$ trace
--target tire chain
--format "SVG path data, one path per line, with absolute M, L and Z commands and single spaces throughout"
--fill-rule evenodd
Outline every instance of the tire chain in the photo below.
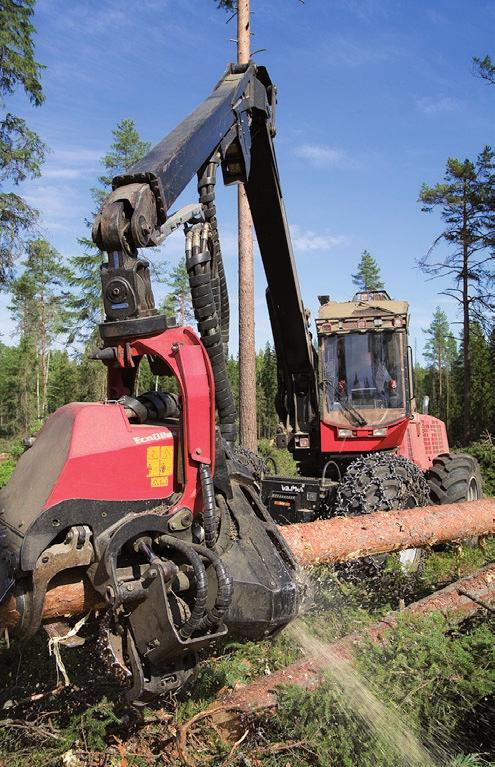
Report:
M 417 466 L 402 456 L 388 453 L 375 453 L 359 457 L 350 465 L 338 489 L 333 512 L 335 516 L 356 516 L 381 511 L 389 511 L 400 506 L 399 500 L 414 496 L 417 505 L 427 505 L 429 501 L 429 487 L 423 474 Z M 362 558 L 354 562 L 349 562 L 339 566 L 348 578 L 360 580 L 364 577 L 371 579 L 382 578 L 384 564 L 383 555 Z M 393 499 L 387 491 L 385 482 L 396 481 L 398 490 Z M 373 502 L 370 502 L 370 488 L 373 484 L 375 488 Z
M 404 457 L 394 454 L 383 454 L 377 453 L 359 457 L 348 468 L 343 480 L 338 489 L 333 513 L 337 516 L 351 516 L 370 513 L 381 510 L 387 511 L 397 508 L 397 504 L 401 499 L 413 496 L 418 506 L 428 505 L 429 501 L 429 487 L 421 470 L 413 463 Z M 392 481 L 397 482 L 398 493 L 393 498 L 387 491 L 386 482 Z M 372 484 L 375 489 L 373 501 L 371 504 L 369 491 Z
M 237 445 L 233 448 L 233 455 L 236 460 L 252 472 L 254 479 L 260 482 L 268 471 L 267 464 L 261 456 L 247 448 Z

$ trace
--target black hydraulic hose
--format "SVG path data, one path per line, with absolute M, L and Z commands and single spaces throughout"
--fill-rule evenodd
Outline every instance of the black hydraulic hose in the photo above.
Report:
M 215 549 L 218 530 L 217 531 L 216 508 L 214 489 L 214 485 L 210 466 L 205 464 L 199 464 L 199 471 L 202 491 L 203 505 L 203 520 L 205 535 L 205 541 L 208 549 Z
M 162 535 L 158 540 L 160 545 L 174 549 L 184 556 L 193 568 L 195 579 L 195 587 L 196 591 L 193 608 L 189 617 L 179 629 L 180 636 L 184 639 L 188 638 L 201 627 L 205 615 L 208 587 L 206 572 L 205 568 L 198 553 L 188 544 L 172 536 L 166 535 Z
M 220 155 L 216 152 L 198 174 L 198 190 L 203 208 L 206 222 L 210 225 L 210 236 L 212 251 L 213 292 L 219 318 L 225 357 L 228 360 L 229 327 L 230 317 L 228 290 L 226 280 L 216 218 L 215 194 L 216 174 L 220 159 Z
M 205 347 L 211 364 L 215 383 L 215 398 L 221 434 L 228 443 L 234 443 L 236 436 L 236 408 L 227 373 L 227 367 L 218 313 L 212 287 L 212 275 L 210 225 L 206 223 L 194 226 L 186 232 L 186 264 L 189 276 L 192 302 L 200 336 Z
M 191 544 L 195 551 L 201 556 L 209 560 L 214 568 L 216 574 L 218 586 L 215 602 L 213 607 L 207 611 L 201 622 L 200 628 L 207 630 L 218 626 L 221 622 L 224 615 L 231 603 L 233 595 L 233 580 L 224 563 L 219 555 L 203 546 L 196 544 Z

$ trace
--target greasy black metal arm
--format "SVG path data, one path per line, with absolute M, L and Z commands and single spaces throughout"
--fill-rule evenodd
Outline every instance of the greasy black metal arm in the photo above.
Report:
M 105 202 L 93 228 L 93 237 L 98 246 L 110 256 L 104 272 L 103 289 L 107 320 L 141 318 L 155 313 L 147 264 L 136 257 L 138 248 L 156 245 L 162 240 L 168 225 L 167 215 L 171 206 L 192 178 L 215 155 L 221 163 L 225 183 L 245 182 L 268 285 L 267 293 L 281 382 L 278 407 L 281 418 L 288 418 L 295 431 L 309 431 L 317 409 L 316 363 L 300 291 L 272 142 L 275 90 L 265 69 L 251 64 L 239 67 L 231 65 L 210 96 L 123 176 L 113 178 L 113 191 Z M 126 287 L 120 288 L 120 283 L 132 283 L 131 294 L 143 294 L 129 307 Z

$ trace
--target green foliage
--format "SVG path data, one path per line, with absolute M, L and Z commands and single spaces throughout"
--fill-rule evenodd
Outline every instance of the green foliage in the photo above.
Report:
M 236 8 L 236 0 L 216 0 L 217 4 L 217 8 L 225 10 L 231 12 L 235 12 Z
M 108 728 L 121 722 L 114 712 L 114 704 L 104 697 L 94 705 L 88 706 L 81 715 L 74 716 L 70 724 L 68 730 L 64 733 L 66 742 L 69 747 L 76 741 L 82 741 L 85 745 L 86 750 L 91 751 L 105 751 L 107 745 L 105 740 Z
M 311 694 L 296 688 L 287 688 L 281 693 L 278 715 L 267 732 L 272 741 L 303 741 L 305 748 L 292 751 L 291 767 L 304 767 L 317 764 L 321 767 L 345 767 L 358 764 L 362 767 L 394 767 L 404 761 L 396 746 L 398 727 L 393 725 L 396 716 L 405 723 L 406 732 L 416 732 L 432 750 L 438 749 L 443 761 L 447 752 L 456 751 L 466 725 L 467 712 L 472 711 L 489 695 L 495 692 L 495 639 L 487 626 L 479 626 L 469 633 L 449 632 L 446 619 L 438 615 L 401 617 L 397 627 L 389 632 L 386 642 L 379 645 L 369 642 L 359 649 L 357 664 L 362 677 L 338 681 L 338 674 L 352 673 L 342 669 L 321 688 Z M 347 698 L 342 689 L 352 689 L 358 683 L 367 703 L 362 716 L 356 716 L 355 701 Z M 276 758 L 262 762 L 266 765 L 285 765 L 282 759 Z M 381 720 L 382 714 L 376 700 L 385 703 L 385 721 Z M 455 764 L 470 764 L 459 757 Z
M 483 491 L 486 496 L 495 496 L 495 445 L 492 438 L 490 437 L 485 440 L 481 440 L 463 448 L 462 451 L 468 453 L 477 459 L 480 465 L 483 481 Z
M 44 100 L 40 78 L 42 66 L 34 60 L 34 52 L 33 37 L 35 30 L 31 22 L 34 11 L 35 0 L 0 0 L 0 14 L 2 18 L 2 23 L 0 31 L 0 46 L 2 53 L 0 68 L 0 95 L 13 94 L 17 86 L 21 85 L 33 104 L 38 107 Z
M 482 323 L 486 328 L 491 322 L 495 304 L 489 250 L 493 245 L 493 232 L 495 225 L 495 209 L 493 202 L 495 193 L 494 152 L 487 145 L 474 161 L 449 158 L 443 180 L 434 186 L 422 185 L 419 198 L 423 211 L 428 212 L 438 209 L 445 224 L 444 229 L 435 240 L 427 255 L 419 261 L 420 268 L 432 277 L 446 277 L 451 284 L 441 292 L 458 302 L 463 313 L 463 398 L 462 439 L 465 444 L 472 438 L 470 417 L 471 413 L 472 374 L 470 333 L 471 323 L 475 321 Z M 434 260 L 435 247 L 442 242 L 448 243 L 447 251 Z
M 134 121 L 127 117 L 120 121 L 112 132 L 113 140 L 110 149 L 101 161 L 107 173 L 97 178 L 103 189 L 98 188 L 93 191 L 95 197 L 99 202 L 111 187 L 112 177 L 123 174 L 133 165 L 144 157 L 151 148 L 151 143 L 141 139 L 135 125 Z
M 47 149 L 37 134 L 28 128 L 25 120 L 7 111 L 5 98 L 13 94 L 20 85 L 34 106 L 40 106 L 44 99 L 40 78 L 42 66 L 34 60 L 33 36 L 35 31 L 31 21 L 34 10 L 34 0 L 0 0 L 0 15 L 2 22 L 0 30 L 0 183 L 7 180 L 16 185 L 26 179 L 38 176 Z M 22 246 L 22 236 L 28 233 L 36 222 L 37 214 L 19 195 L 0 191 L 0 282 L 6 282 L 12 275 L 13 263 Z
M 36 362 L 33 373 L 37 380 L 36 394 L 37 400 L 37 417 L 41 418 L 46 414 L 50 351 L 50 347 L 60 326 L 61 307 L 68 271 L 62 264 L 60 255 L 46 240 L 38 239 L 27 242 L 27 259 L 23 262 L 24 271 L 11 283 L 11 303 L 9 307 L 12 317 L 16 322 L 22 339 L 28 340 L 36 350 Z
M 376 260 L 367 250 L 363 250 L 357 271 L 352 277 L 353 283 L 361 290 L 371 290 L 369 291 L 379 290 L 384 288 L 384 284 L 381 278 L 381 274 L 380 269 Z
M 162 312 L 168 315 L 176 317 L 179 325 L 183 325 L 190 324 L 194 318 L 194 314 L 190 294 L 189 278 L 184 255 L 179 261 L 176 266 L 172 268 L 164 280 L 170 291 L 167 295 L 161 308 Z
M 485 55 L 483 58 L 473 57 L 473 61 L 475 68 L 476 73 L 482 78 L 495 85 L 495 66 L 492 61 L 490 55 Z
M 256 398 L 257 406 L 257 433 L 259 439 L 267 438 L 269 439 L 274 437 L 279 419 L 275 409 L 275 400 L 277 392 L 277 364 L 275 351 L 273 347 L 267 342 L 265 349 L 258 352 L 256 356 L 256 374 L 257 394 Z
M 465 544 L 459 544 L 450 546 L 433 554 L 426 558 L 422 566 L 420 580 L 424 587 L 431 591 L 438 587 L 465 576 L 495 559 L 495 538 L 492 537 L 482 541 L 482 545 L 475 547 Z
M 456 397 L 453 375 L 453 367 L 457 357 L 457 347 L 455 339 L 452 334 L 446 313 L 438 306 L 434 313 L 431 324 L 424 332 L 427 337 L 423 354 L 428 364 L 428 374 L 425 381 L 430 399 L 430 413 L 438 417 L 448 425 L 452 415 L 455 411 Z
M 16 462 L 13 458 L 0 462 L 0 488 L 4 487 L 10 479 L 16 466 Z
M 297 476 L 297 466 L 291 453 L 285 449 L 279 449 L 272 445 L 269 439 L 260 439 L 258 443 L 258 452 L 266 460 L 269 469 L 272 473 L 284 476 Z

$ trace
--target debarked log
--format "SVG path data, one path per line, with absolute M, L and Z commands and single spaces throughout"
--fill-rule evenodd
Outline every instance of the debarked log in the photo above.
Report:
M 312 566 L 320 564 L 350 561 L 361 557 L 415 547 L 426 547 L 445 542 L 460 540 L 495 532 L 495 498 L 479 500 L 449 505 L 425 507 L 394 511 L 377 512 L 363 516 L 332 519 L 284 526 L 279 529 L 301 566 Z M 87 580 L 81 580 L 80 572 L 63 573 L 51 583 L 46 596 L 43 614 L 44 619 L 75 615 L 103 606 L 102 599 L 92 588 Z M 16 626 L 20 618 L 15 596 L 11 594 L 0 606 L 0 629 Z
M 411 548 L 427 547 L 450 541 L 458 541 L 495 532 L 495 498 L 487 498 L 480 500 L 437 506 L 419 507 L 395 511 L 382 511 L 354 517 L 341 517 L 313 522 L 288 525 L 279 528 L 299 563 L 303 566 L 350 561 L 366 556 Z

